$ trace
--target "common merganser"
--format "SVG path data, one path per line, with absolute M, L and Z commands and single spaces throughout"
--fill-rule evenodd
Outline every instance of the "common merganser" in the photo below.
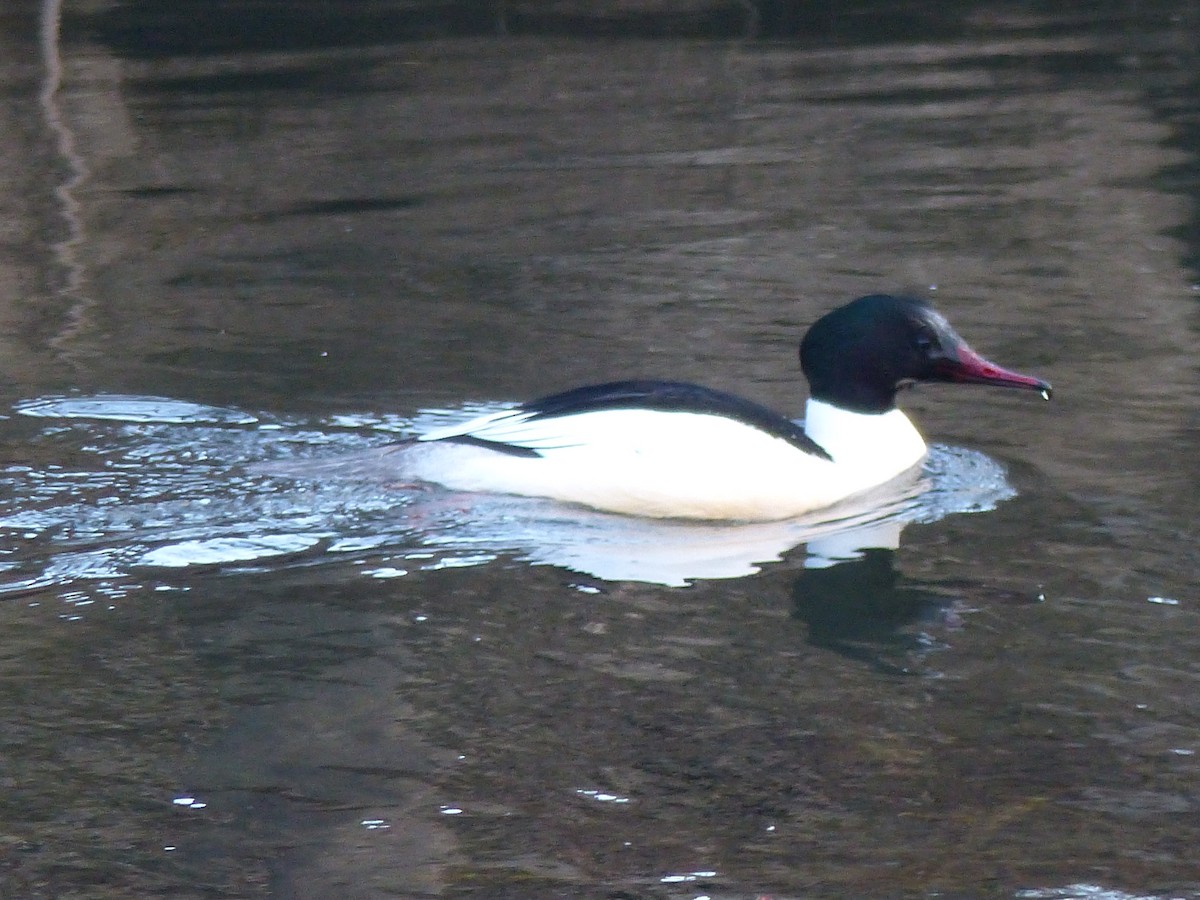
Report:
M 750 400 L 692 384 L 649 380 L 624 381 L 577 388 L 426 433 L 392 447 L 388 454 L 397 479 L 435 483 L 455 490 L 546 497 L 616 513 L 659 518 L 760 521 L 779 520 L 818 510 L 880 485 L 915 467 L 926 455 L 926 444 L 907 416 L 894 404 L 898 390 L 919 382 L 976 383 L 1035 390 L 1048 400 L 1052 389 L 1048 382 L 1001 368 L 978 355 L 927 302 L 911 298 L 878 294 L 862 297 L 823 316 L 809 329 L 800 346 L 801 367 L 811 387 L 803 426 Z

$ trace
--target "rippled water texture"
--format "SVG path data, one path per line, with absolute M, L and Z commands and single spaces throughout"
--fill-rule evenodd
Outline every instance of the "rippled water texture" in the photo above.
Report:
M 639 581 L 681 588 L 698 579 L 742 577 L 803 544 L 807 566 L 817 568 L 860 557 L 860 548 L 896 549 L 906 524 L 936 521 L 950 514 L 988 511 L 1014 495 L 1001 466 L 982 454 L 959 448 L 934 447 L 920 472 L 806 518 L 758 524 L 666 522 L 605 514 L 531 498 L 471 495 L 391 483 L 389 471 L 374 475 L 369 461 L 398 437 L 482 411 L 429 411 L 406 424 L 394 418 L 367 426 L 362 417 L 338 416 L 336 421 L 305 425 L 261 420 L 242 412 L 158 398 L 101 396 L 44 399 L 18 405 L 18 414 L 56 421 L 36 439 L 56 444 L 86 435 L 89 468 L 13 466 L 6 474 L 13 504 L 0 506 L 0 526 L 10 542 L 0 594 L 24 594 L 58 584 L 107 586 L 153 570 L 275 561 L 281 565 L 311 565 L 349 559 L 373 577 L 396 577 L 415 571 L 489 564 L 509 555 L 536 564 L 549 564 L 608 581 Z M 382 445 L 372 434 L 389 434 Z
M 18 897 L 837 897 L 1200 898 L 1200 596 L 1197 592 L 1197 356 L 1200 17 L 1185 3 L 1117 3 L 1069 14 L 1031 3 L 788 5 L 447 3 L 201 4 L 52 0 L 7 5 L 0 22 L 0 674 L 0 895 Z M 935 449 L 914 479 L 824 519 L 746 527 L 643 522 L 521 499 L 457 495 L 363 480 L 268 477 L 258 465 L 368 451 L 416 428 L 586 382 L 642 376 L 700 381 L 796 415 L 803 408 L 795 342 L 817 315 L 855 295 L 884 288 L 927 294 L 985 356 L 1054 382 L 1055 400 L 969 387 L 923 388 L 903 398 Z

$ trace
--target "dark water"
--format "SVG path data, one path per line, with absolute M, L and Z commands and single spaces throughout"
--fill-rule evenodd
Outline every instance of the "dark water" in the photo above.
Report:
M 0 18 L 0 340 L 4 420 L 0 420 L 0 895 L 16 897 L 1200 897 L 1200 640 L 1197 355 L 1200 18 L 1188 3 L 1112 3 L 1077 13 L 1038 3 L 760 7 L 756 24 L 731 11 L 509 7 L 117 3 L 11 4 Z M 820 311 L 862 292 L 901 287 L 928 292 L 978 350 L 1055 382 L 1055 401 L 963 388 L 914 392 L 905 404 L 938 445 L 922 498 L 892 497 L 899 544 L 830 567 L 826 534 L 663 530 L 531 505 L 263 479 L 251 462 L 373 446 L 427 418 L 607 377 L 688 378 L 799 412 L 795 340 Z M 964 496 L 962 472 L 992 479 Z

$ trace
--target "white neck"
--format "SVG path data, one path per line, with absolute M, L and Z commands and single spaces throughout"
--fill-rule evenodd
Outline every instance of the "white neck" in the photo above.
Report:
M 809 398 L 806 407 L 805 432 L 830 454 L 836 464 L 845 464 L 898 474 L 920 461 L 926 452 L 926 444 L 907 416 L 897 407 L 885 413 L 859 413 L 846 410 L 823 401 Z

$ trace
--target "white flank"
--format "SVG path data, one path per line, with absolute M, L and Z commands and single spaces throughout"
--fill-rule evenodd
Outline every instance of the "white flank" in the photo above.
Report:
M 898 409 L 882 415 L 855 414 L 810 399 L 807 409 L 807 433 L 833 456 L 833 462 L 808 453 L 782 439 L 731 418 L 700 413 L 629 409 L 597 411 L 538 419 L 514 409 L 426 433 L 398 453 L 399 476 L 441 484 L 455 490 L 493 492 L 546 497 L 613 512 L 643 516 L 719 520 L 778 520 L 817 510 L 888 481 L 920 462 L 926 446 L 908 419 Z M 520 456 L 442 440 L 459 435 L 536 450 L 539 457 Z

